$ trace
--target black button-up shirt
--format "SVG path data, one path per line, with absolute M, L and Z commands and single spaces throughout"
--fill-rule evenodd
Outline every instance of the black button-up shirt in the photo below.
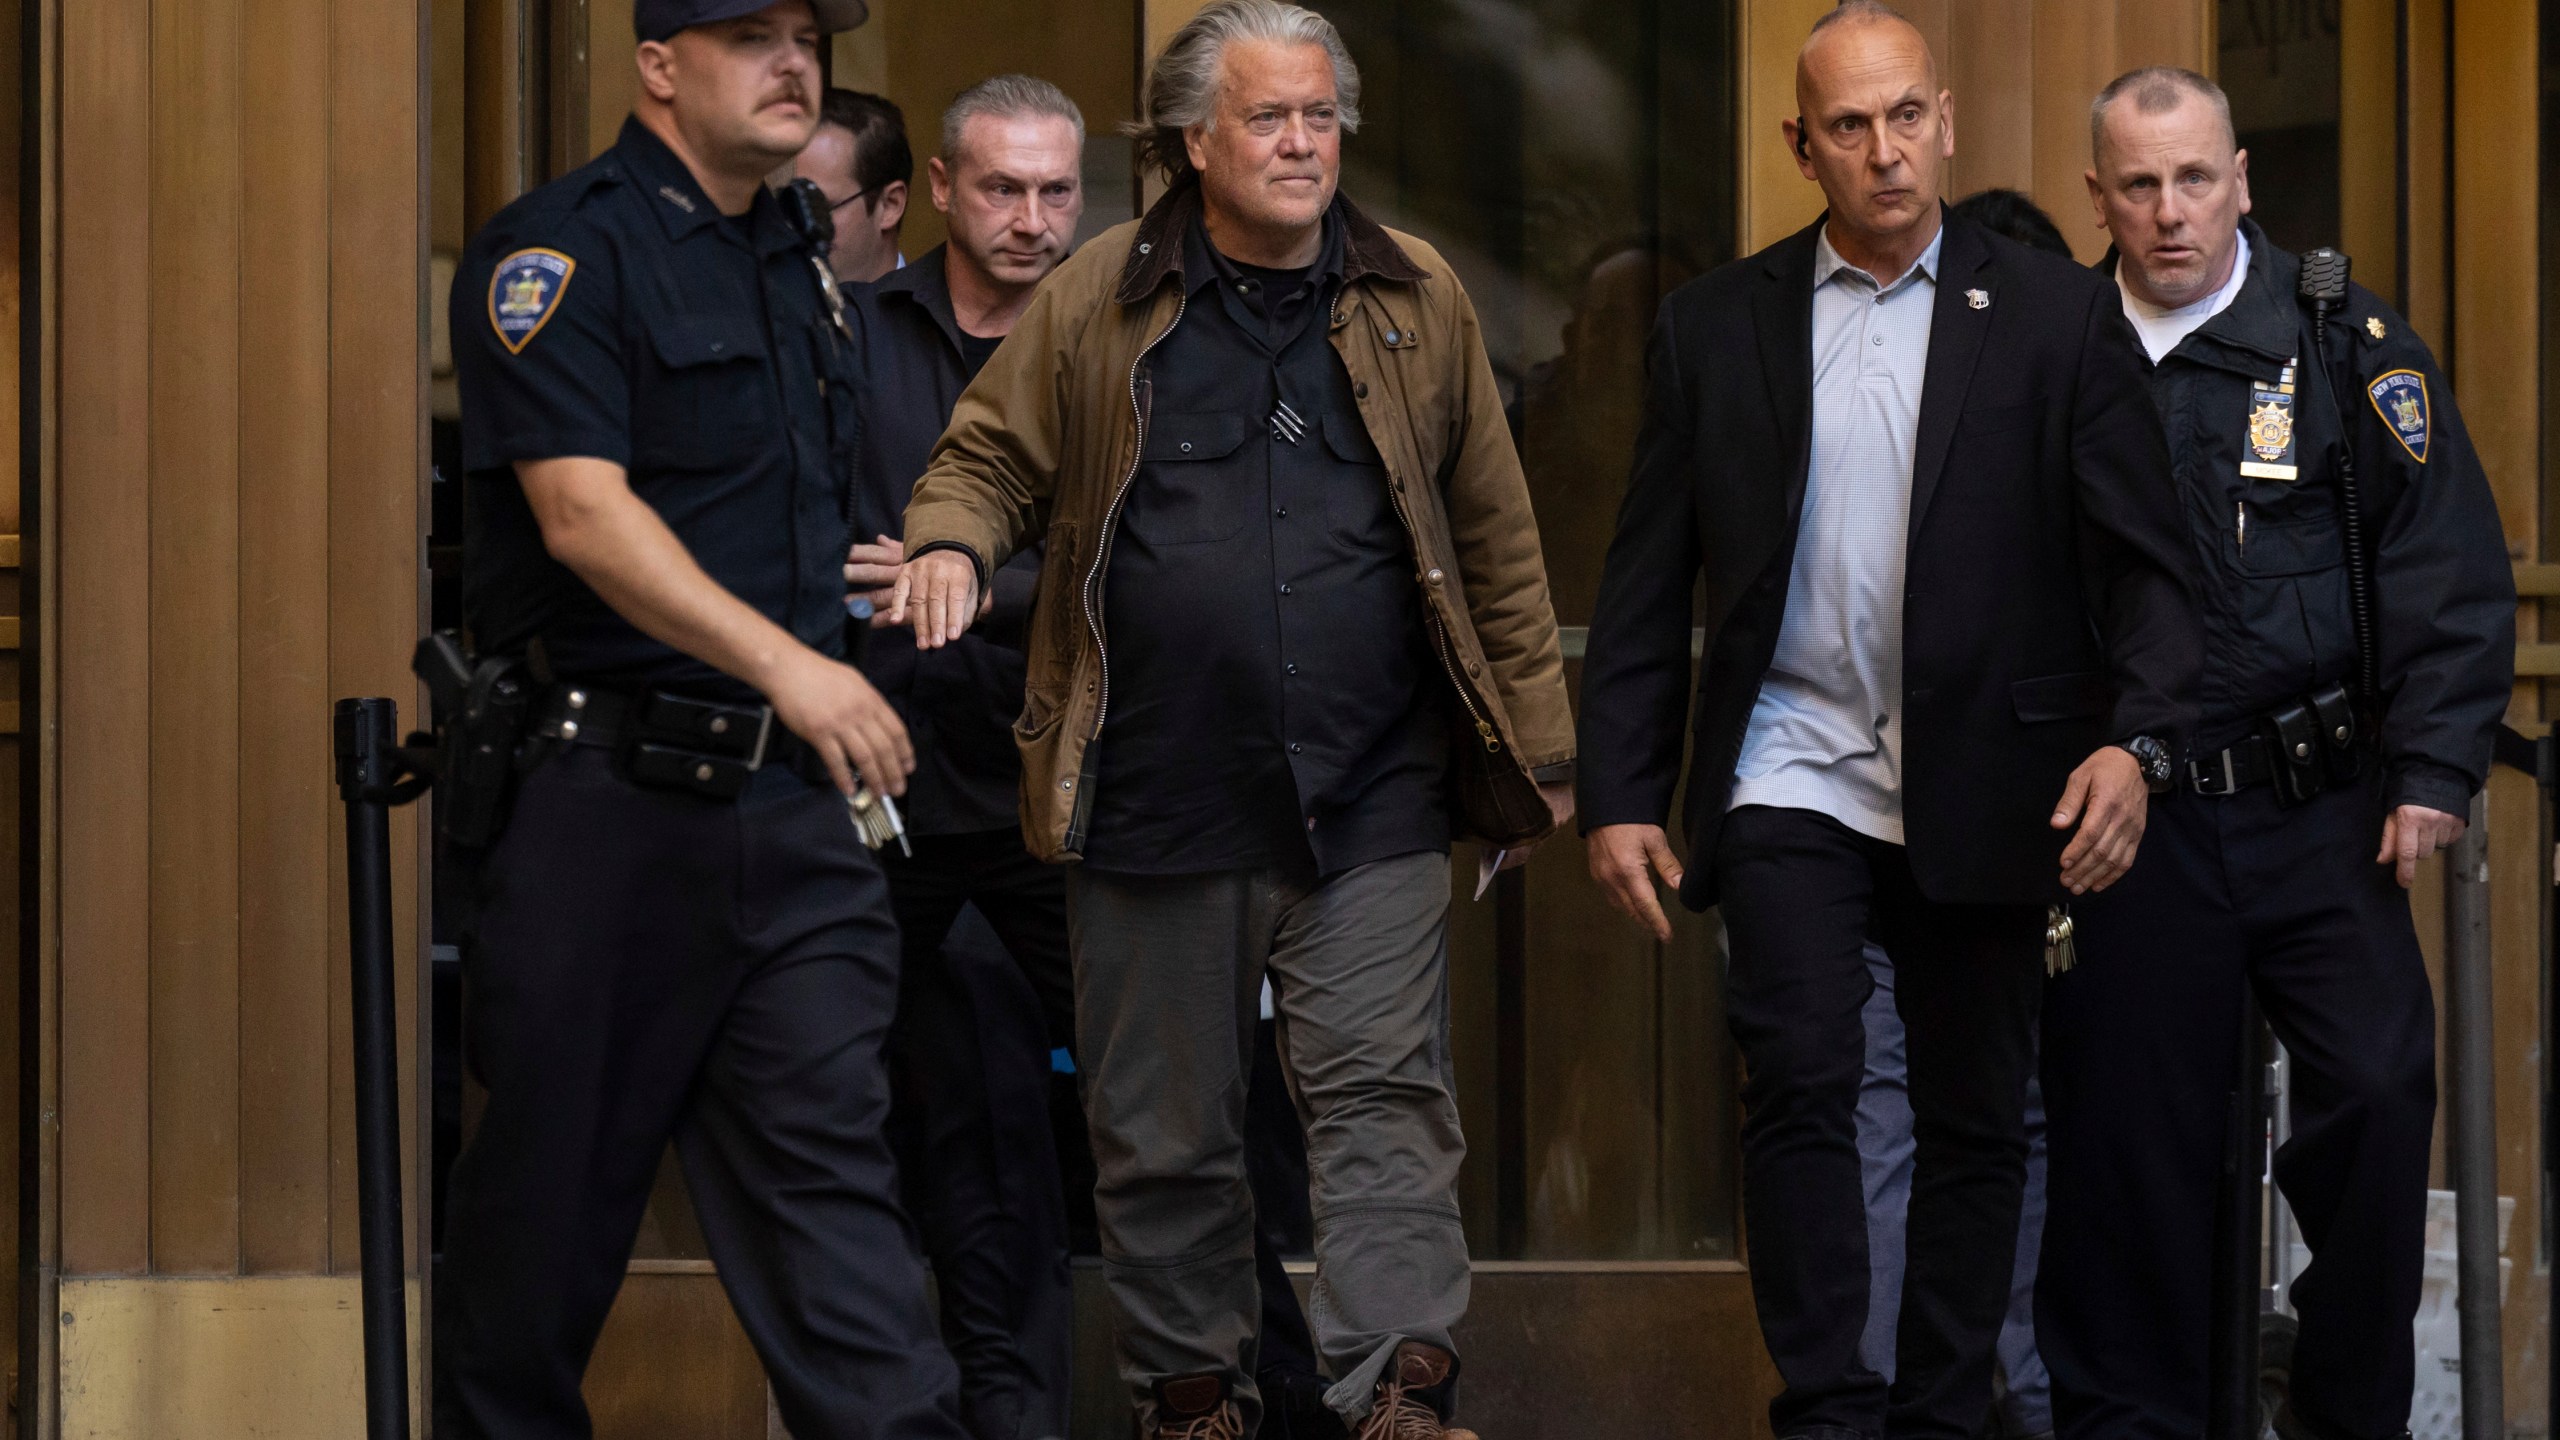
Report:
M 842 654 L 844 626 L 842 569 L 855 432 L 853 363 L 806 250 L 762 189 L 745 216 L 724 218 L 675 154 L 634 119 L 604 156 L 508 205 L 469 244 L 452 293 L 451 316 L 470 503 L 464 606 L 481 651 L 520 654 L 538 639 L 555 673 L 593 684 L 747 698 L 746 685 L 641 633 L 548 552 L 512 467 L 518 461 L 590 456 L 625 467 L 632 490 L 658 513 L 715 582 L 826 655 Z
M 1020 762 L 1011 727 L 1022 706 L 1026 661 L 1019 644 L 1043 558 L 1036 545 L 1016 556 L 993 577 L 994 608 L 951 646 L 919 652 L 908 629 L 875 631 L 861 647 L 861 666 L 907 724 L 918 760 L 903 806 L 910 831 L 922 836 L 1017 829 Z M 943 246 L 870 285 L 847 286 L 862 385 L 858 536 L 903 535 L 903 510 L 963 390 L 1001 342 L 961 331 L 951 303 Z
M 1104 729 L 1086 863 L 1107 870 L 1179 874 L 1309 861 L 1326 874 L 1395 855 L 1446 847 L 1447 685 L 1435 676 L 1409 536 L 1392 506 L 1383 460 L 1362 421 L 1329 327 L 1344 264 L 1339 221 L 1329 220 L 1321 258 L 1305 273 L 1262 271 L 1226 262 L 1196 224 L 1184 243 L 1184 317 L 1146 360 L 1144 449 L 1112 545 L 1104 595 L 1114 702 Z

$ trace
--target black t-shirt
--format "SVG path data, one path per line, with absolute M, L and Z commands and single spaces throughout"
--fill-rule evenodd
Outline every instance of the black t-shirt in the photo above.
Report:
M 965 371 L 973 378 L 1002 344 L 1003 336 L 981 337 L 962 330 L 959 334 L 960 347 Z
M 591 457 L 615 463 L 714 581 L 824 654 L 843 653 L 842 565 L 856 428 L 854 363 L 802 244 L 761 189 L 746 215 L 724 218 L 665 143 L 633 120 L 604 156 L 506 207 L 469 244 L 453 291 L 451 316 L 471 506 L 465 580 L 465 613 L 482 652 L 519 655 L 538 640 L 557 675 L 593 684 L 746 698 L 747 686 L 639 632 L 548 552 L 512 466 L 540 458 Z

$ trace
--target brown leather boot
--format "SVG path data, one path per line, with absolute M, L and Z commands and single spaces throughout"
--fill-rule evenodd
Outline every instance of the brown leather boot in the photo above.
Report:
M 1228 1397 L 1225 1379 L 1216 1375 L 1196 1375 L 1160 1381 L 1155 1386 L 1157 1413 L 1148 1440 L 1245 1440 L 1240 1412 Z
M 1480 1440 L 1475 1431 L 1446 1426 L 1432 1402 L 1417 1392 L 1437 1389 L 1448 1381 L 1456 1365 L 1451 1353 L 1419 1341 L 1401 1342 L 1387 1377 L 1380 1380 L 1372 1410 L 1357 1431 L 1356 1440 Z

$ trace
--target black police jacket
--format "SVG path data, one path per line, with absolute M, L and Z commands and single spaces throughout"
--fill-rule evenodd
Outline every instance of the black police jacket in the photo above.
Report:
M 522 654 L 537 640 L 560 678 L 625 689 L 665 689 L 735 700 L 753 696 L 746 685 L 641 633 L 548 552 L 512 466 L 521 461 L 589 456 L 623 466 L 632 491 L 655 510 L 712 580 L 825 655 L 843 653 L 843 579 L 855 429 L 853 356 L 807 248 L 762 189 L 745 216 L 724 218 L 671 149 L 634 119 L 604 155 L 504 207 L 467 246 L 450 298 L 468 500 L 465 614 L 483 653 Z
M 2314 363 L 2313 318 L 2296 295 L 2300 264 L 2245 219 L 2250 269 L 2234 301 L 2151 368 L 2151 387 L 2167 433 L 2195 562 L 2208 653 L 2199 691 L 2199 750 L 2213 751 L 2245 734 L 2264 712 L 2356 673 L 2337 457 L 2342 447 L 2354 457 L 2375 597 L 2386 800 L 2465 815 L 2490 766 L 2492 737 L 2512 692 L 2515 600 L 2510 561 L 2494 500 L 2440 368 L 2405 320 L 2361 285 L 2329 317 L 2327 363 Z
M 918 651 L 906 630 L 878 632 L 862 648 L 862 669 L 902 715 L 918 757 L 905 805 L 910 830 L 925 835 L 1017 829 L 1020 762 L 1011 727 L 1022 706 L 1026 663 L 1020 645 L 1042 561 L 1041 550 L 1033 546 L 999 569 L 992 580 L 993 609 L 960 640 L 937 651 Z M 964 353 L 946 276 L 946 246 L 940 247 L 872 284 L 845 287 L 862 378 L 856 537 L 902 536 L 907 501 L 972 374 Z

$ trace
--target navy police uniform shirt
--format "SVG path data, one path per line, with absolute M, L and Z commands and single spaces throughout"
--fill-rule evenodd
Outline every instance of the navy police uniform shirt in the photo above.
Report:
M 674 152 L 636 120 L 627 120 L 616 144 L 593 162 L 505 207 L 469 244 L 452 293 L 451 314 L 469 505 L 464 602 L 476 647 L 484 654 L 522 654 L 538 640 L 553 674 L 592 685 L 746 699 L 744 684 L 641 633 L 548 551 L 512 466 L 544 458 L 591 457 L 615 463 L 715 582 L 825 655 L 843 654 L 843 579 L 855 429 L 852 358 L 809 252 L 762 188 L 746 215 L 723 217 Z
M 2201 676 L 2199 754 L 2233 744 L 2268 711 L 2355 676 L 2356 660 L 2336 455 L 2353 455 L 2376 602 L 2381 755 L 2386 799 L 2461 815 L 2486 777 L 2492 738 L 2512 690 L 2514 592 L 2510 562 L 2493 497 L 2439 366 L 2405 319 L 2360 285 L 2329 316 L 2326 364 L 2315 360 L 2312 316 L 2296 295 L 2301 265 L 2244 219 L 2252 264 L 2232 304 L 2181 341 L 2150 372 L 2196 557 L 2208 659 Z

